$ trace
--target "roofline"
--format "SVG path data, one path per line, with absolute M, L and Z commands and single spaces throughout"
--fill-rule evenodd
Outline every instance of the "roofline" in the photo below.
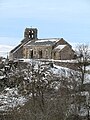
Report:
M 54 39 L 58 39 L 59 40 L 63 38 L 39 38 L 36 40 L 47 40 Z

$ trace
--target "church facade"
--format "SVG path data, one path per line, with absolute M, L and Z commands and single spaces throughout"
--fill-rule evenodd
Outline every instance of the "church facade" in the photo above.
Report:
M 14 49 L 10 51 L 10 53 L 9 57 L 11 60 L 24 58 L 27 59 L 48 59 L 63 60 L 67 60 L 74 59 L 75 51 L 73 50 L 71 45 L 66 41 L 62 38 L 50 38 L 42 39 L 38 39 L 37 34 L 38 33 L 37 28 L 26 28 L 24 34 L 24 38 L 19 45 L 14 48 Z

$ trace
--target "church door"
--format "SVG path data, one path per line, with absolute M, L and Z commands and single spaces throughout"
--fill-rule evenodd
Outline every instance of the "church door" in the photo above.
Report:
M 42 50 L 40 50 L 39 53 L 39 58 L 42 58 Z

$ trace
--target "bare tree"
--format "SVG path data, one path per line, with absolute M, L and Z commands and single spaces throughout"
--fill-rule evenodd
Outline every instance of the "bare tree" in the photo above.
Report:
M 89 46 L 87 45 L 81 44 L 83 45 L 79 45 L 77 48 L 77 52 L 76 50 L 78 58 L 77 59 L 78 63 L 78 67 L 81 73 L 81 79 L 82 85 L 84 83 L 86 70 L 86 65 L 87 67 L 90 63 L 90 55 Z
M 85 81 L 86 79 L 87 81 L 86 76 L 88 76 L 88 74 L 89 74 L 87 70 L 87 66 L 89 66 L 90 64 L 90 50 L 88 45 L 87 45 L 81 44 L 83 45 L 79 45 L 77 48 L 77 52 L 78 58 L 77 57 L 78 62 L 78 66 L 80 73 L 80 78 L 81 76 L 80 80 L 81 79 L 80 91 L 78 92 L 87 92 L 88 94 L 88 101 L 86 98 L 86 102 L 85 100 L 84 104 L 82 104 L 82 108 L 85 108 L 87 112 L 87 119 L 89 120 L 90 118 L 89 112 L 90 110 L 90 103 L 89 105 L 90 101 L 90 98 L 89 100 L 90 96 L 90 89 L 89 91 L 87 83 L 85 86 Z M 86 94 L 85 97 L 87 98 Z M 86 85 L 87 87 L 85 87 Z

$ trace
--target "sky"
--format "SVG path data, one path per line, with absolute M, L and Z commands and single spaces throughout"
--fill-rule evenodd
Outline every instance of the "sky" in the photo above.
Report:
M 82 43 L 89 44 L 90 42 L 90 0 L 0 0 L 0 45 L 7 45 L 14 46 L 18 45 L 23 38 L 25 28 L 28 27 L 37 28 L 38 30 L 38 38 L 63 38 L 70 43 Z

